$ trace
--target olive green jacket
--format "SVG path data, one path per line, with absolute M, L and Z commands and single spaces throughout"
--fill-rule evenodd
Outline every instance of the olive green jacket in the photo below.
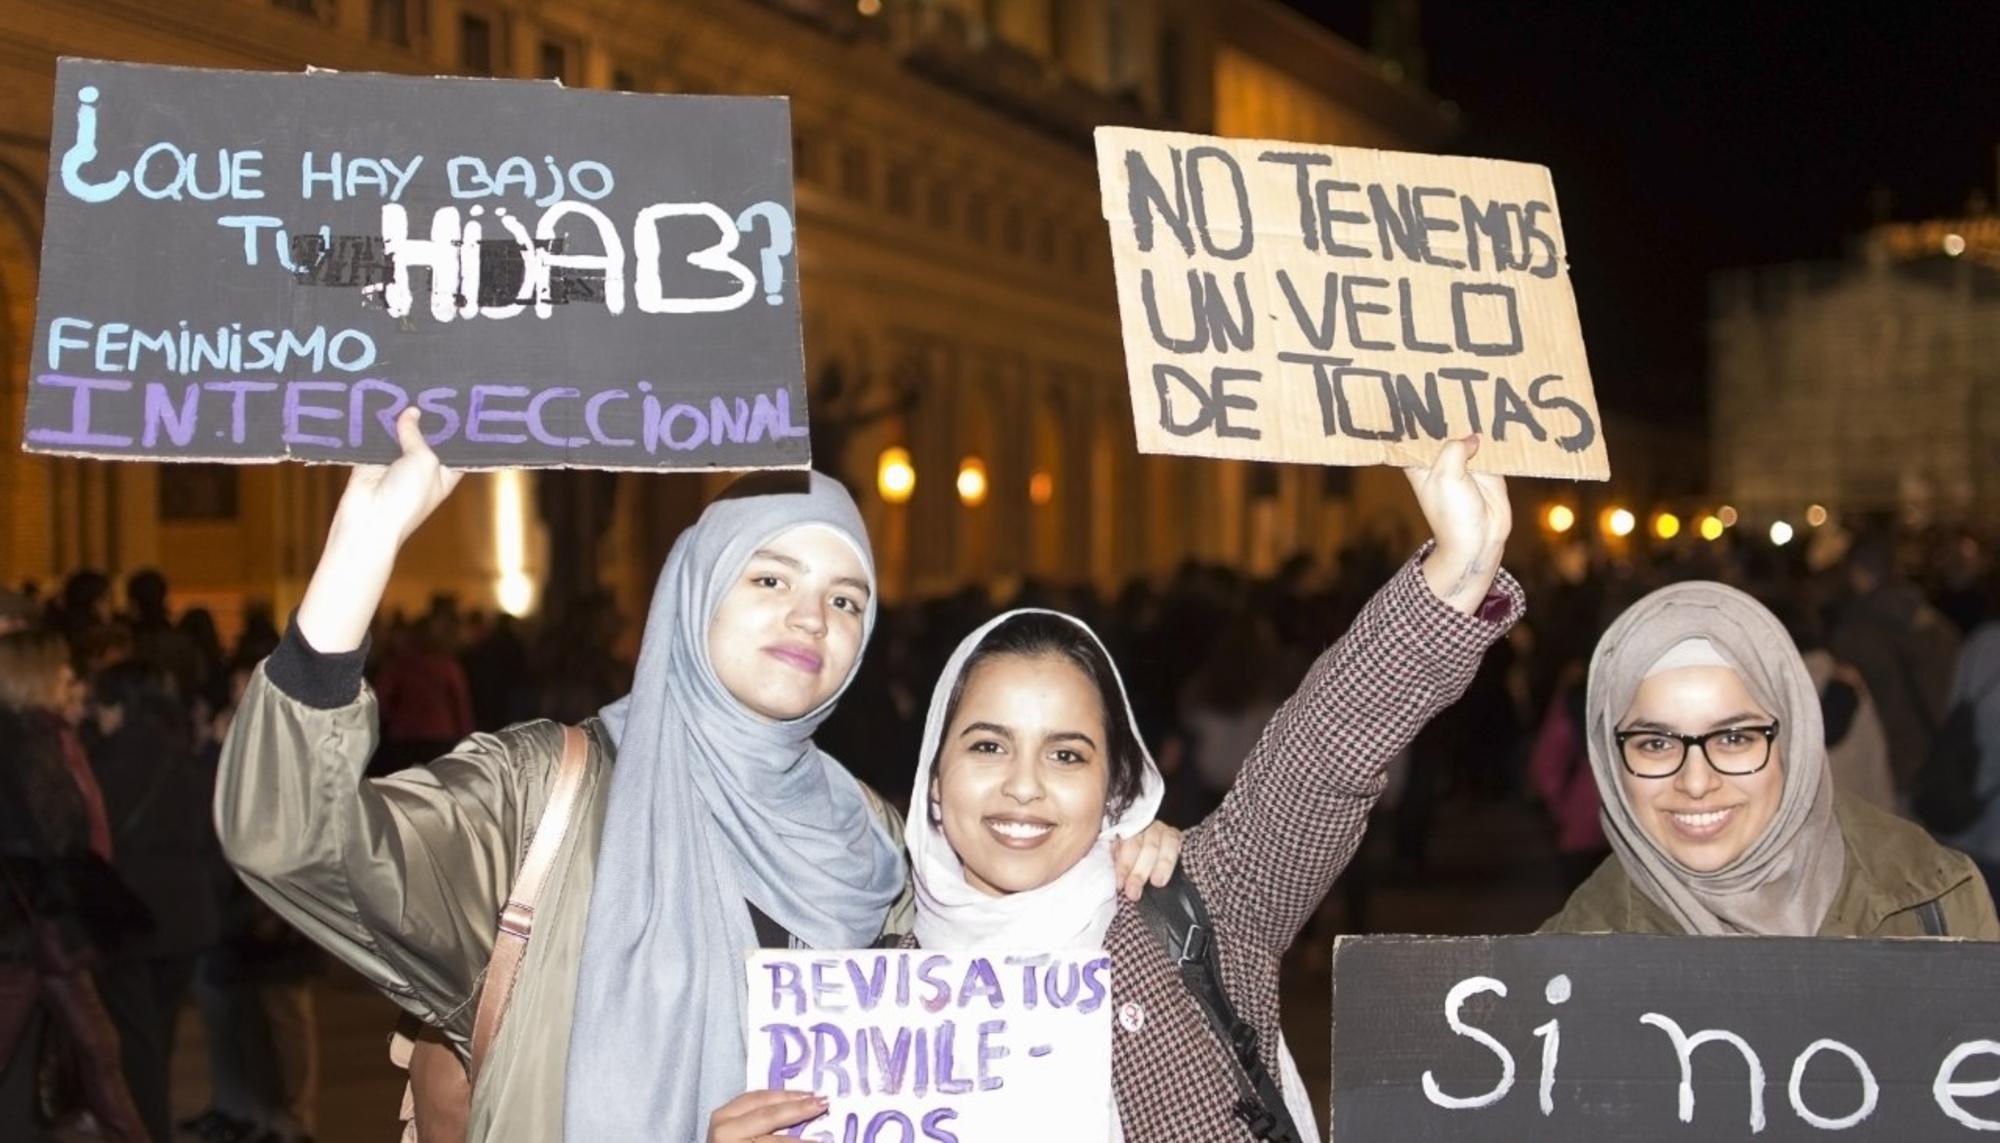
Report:
M 562 741 L 560 724 L 541 720 L 469 737 L 441 759 L 382 778 L 363 780 L 363 770 L 378 741 L 378 705 L 367 687 L 347 705 L 320 710 L 286 694 L 258 667 L 243 698 L 221 755 L 215 817 L 226 855 L 260 898 L 409 1012 L 442 1030 L 463 1057 L 468 1054 L 478 987 L 494 944 L 498 917 L 557 773 Z M 590 743 L 590 762 L 575 815 L 537 903 L 533 933 L 503 1025 L 473 1089 L 468 1142 L 518 1140 L 546 1143 L 563 1138 L 565 1068 L 581 951 L 614 754 L 604 727 L 594 718 L 582 724 Z M 885 927 L 906 931 L 911 900 L 906 891 Z M 874 799 L 896 838 L 902 823 L 893 809 Z
M 1921 827 L 1843 794 L 1836 794 L 1835 812 L 1847 850 L 1842 882 L 1817 936 L 1910 937 L 1925 935 L 1917 910 L 1928 902 L 1938 901 L 1947 936 L 1988 941 L 2000 940 L 2000 921 L 1983 878 L 1969 857 L 1936 843 Z M 1542 925 L 1540 932 L 1682 934 L 1678 921 L 1633 886 L 1616 855 L 1611 856 L 1573 893 L 1563 910 Z

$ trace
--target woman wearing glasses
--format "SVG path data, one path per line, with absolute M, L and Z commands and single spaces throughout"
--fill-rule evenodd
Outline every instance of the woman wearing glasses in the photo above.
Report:
M 1613 852 L 1542 931 L 1883 937 L 1933 935 L 2000 940 L 1993 902 L 1970 859 L 1937 844 L 1919 827 L 1836 791 L 1829 771 L 1819 701 L 1803 660 L 1777 618 L 1749 596 L 1719 583 L 1695 582 L 1667 587 L 1637 602 L 1609 628 L 1591 659 L 1586 716 L 1589 755 Z

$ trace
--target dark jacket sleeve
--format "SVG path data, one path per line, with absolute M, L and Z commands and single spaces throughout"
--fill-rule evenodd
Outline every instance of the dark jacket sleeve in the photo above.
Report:
M 362 777 L 379 737 L 376 698 L 359 680 L 358 657 L 351 667 L 311 651 L 294 634 L 253 676 L 225 740 L 217 775 L 214 818 L 226 857 L 254 891 L 284 918 L 418 1016 L 438 1024 L 449 1020 L 466 1004 L 491 952 L 498 911 L 515 876 L 526 814 L 536 812 L 560 746 L 560 727 L 546 721 L 473 736 L 436 761 L 379 780 Z
M 1357 849 L 1373 805 L 1385 786 L 1385 766 L 1433 716 L 1465 692 L 1485 652 L 1524 612 L 1524 597 L 1519 585 L 1503 570 L 1478 615 L 1462 615 L 1435 597 L 1421 576 L 1418 554 L 1375 594 L 1346 634 L 1317 660 L 1305 680 L 1269 723 L 1219 808 L 1187 834 L 1183 859 L 1222 929 L 1276 954 L 1287 948 Z

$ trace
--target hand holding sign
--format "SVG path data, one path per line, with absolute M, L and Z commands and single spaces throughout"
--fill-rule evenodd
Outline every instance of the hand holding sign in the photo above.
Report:
M 1469 472 L 1468 465 L 1482 445 L 1479 436 L 1446 442 L 1434 464 L 1404 470 L 1437 544 L 1423 564 L 1423 574 L 1435 596 L 1465 614 L 1472 614 L 1483 600 L 1497 574 L 1506 541 L 1511 531 L 1511 509 L 1503 477 L 1494 474 Z
M 781 1133 L 785 1129 L 805 1123 L 825 1113 L 828 1105 L 826 1098 L 811 1094 L 786 1091 L 761 1090 L 745 1092 L 716 1110 L 711 1116 L 705 1143 L 784 1143 L 790 1136 Z
M 393 464 L 355 466 L 339 504 L 324 554 L 301 603 L 297 617 L 300 633 L 314 649 L 333 654 L 361 646 L 401 546 L 455 489 L 463 473 L 444 467 L 421 433 L 419 411 L 412 406 L 396 419 L 396 430 L 402 454 Z

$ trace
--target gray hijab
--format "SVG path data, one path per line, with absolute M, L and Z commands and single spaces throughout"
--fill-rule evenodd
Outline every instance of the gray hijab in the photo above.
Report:
M 1587 705 L 1589 755 L 1602 802 L 1604 831 L 1632 883 L 1692 934 L 1815 935 L 1836 895 L 1845 869 L 1845 845 L 1835 817 L 1819 699 L 1802 658 L 1780 621 L 1750 596 L 1717 582 L 1689 582 L 1663 588 L 1638 601 L 1615 621 L 1599 643 L 1590 666 Z M 1740 677 L 1751 695 L 1779 718 L 1784 786 L 1779 808 L 1761 836 L 1733 863 L 1709 874 L 1691 871 L 1664 851 L 1642 830 L 1623 793 L 1619 752 L 1613 735 L 1648 671 L 1667 653 L 1690 639 L 1706 639 Z
M 573 1143 L 607 1140 L 683 1143 L 704 1137 L 708 1114 L 744 1088 L 743 953 L 758 943 L 745 903 L 748 899 L 806 944 L 823 949 L 871 944 L 905 880 L 900 844 L 883 829 L 854 777 L 811 741 L 839 694 L 805 717 L 777 723 L 747 710 L 726 691 L 709 662 L 706 631 L 719 603 L 756 549 L 790 528 L 814 524 L 832 528 L 856 547 L 872 581 L 874 570 L 863 524 L 846 490 L 820 473 L 751 476 L 735 484 L 675 541 L 655 590 L 631 694 L 601 712 L 618 750 L 585 931 L 567 1064 L 565 1137 Z M 872 596 L 864 617 L 863 646 L 877 614 Z

